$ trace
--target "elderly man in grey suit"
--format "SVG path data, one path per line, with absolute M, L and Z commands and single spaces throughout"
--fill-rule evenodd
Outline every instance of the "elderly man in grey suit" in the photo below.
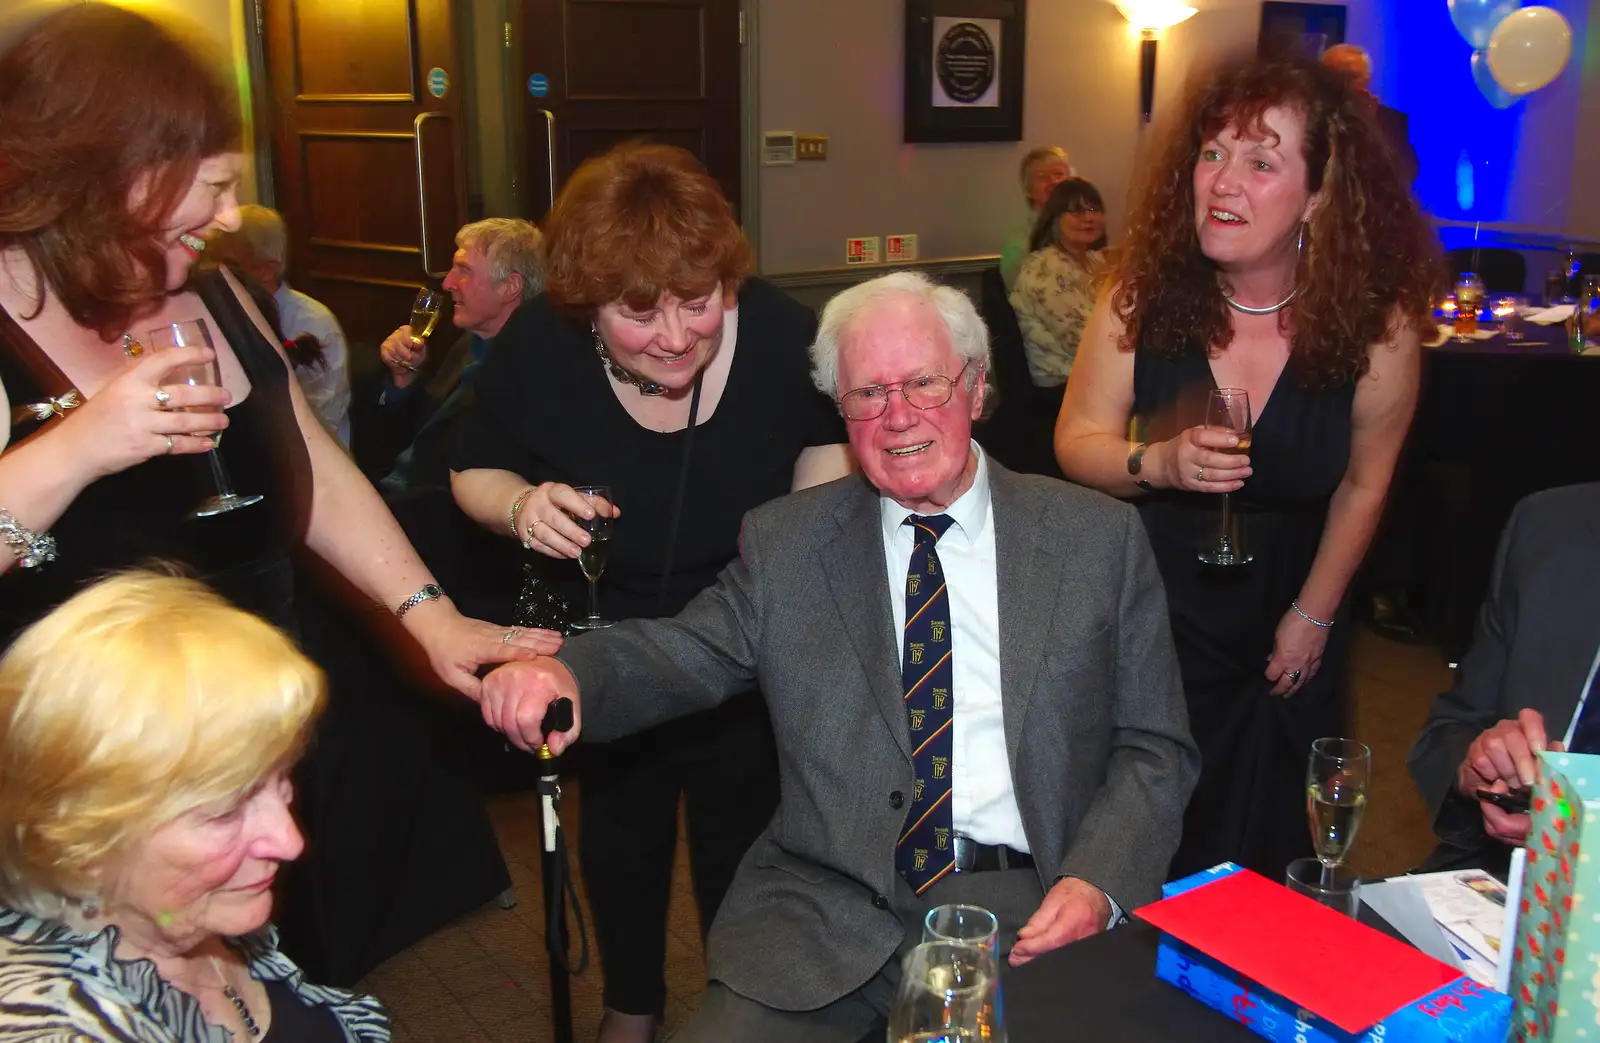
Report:
M 1130 506 L 1060 481 L 1015 475 L 986 459 L 969 435 L 986 393 L 987 335 L 969 299 L 913 273 L 894 273 L 843 292 L 825 308 L 813 357 L 817 385 L 838 401 L 863 473 L 770 503 L 746 516 L 739 559 L 675 619 L 635 621 L 569 641 L 561 655 L 495 671 L 485 682 L 484 718 L 523 745 L 539 744 L 546 707 L 563 695 L 578 704 L 574 729 L 548 737 L 553 750 L 566 747 L 581 728 L 590 738 L 610 739 L 711 705 L 758 682 L 768 702 L 780 752 L 781 803 L 769 827 L 748 852 L 710 932 L 708 993 L 680 1040 L 854 1042 L 890 1007 L 902 952 L 920 939 L 923 915 L 934 905 L 969 901 L 995 911 L 1012 965 L 1111 926 L 1123 910 L 1156 898 L 1197 772 L 1160 580 L 1140 523 Z
M 1504 531 L 1473 641 L 1451 690 L 1439 696 L 1407 759 L 1412 776 L 1434 816 L 1434 829 L 1444 846 L 1430 861 L 1429 868 L 1468 864 L 1491 869 L 1503 868 L 1513 847 L 1523 843 L 1530 825 L 1528 815 L 1511 813 L 1475 796 L 1481 787 L 1501 792 L 1527 788 L 1534 782 L 1537 752 L 1561 747 L 1570 729 L 1576 752 L 1600 753 L 1600 698 L 1592 691 L 1579 709 L 1600 644 L 1600 482 L 1540 491 L 1519 502 Z

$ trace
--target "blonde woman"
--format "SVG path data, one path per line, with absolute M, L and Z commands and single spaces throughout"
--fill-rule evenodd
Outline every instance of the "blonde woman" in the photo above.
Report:
M 270 1037 L 306 1043 L 389 1040 L 388 1021 L 375 999 L 309 984 L 296 966 L 278 951 L 269 922 L 278 867 L 297 857 L 305 845 L 290 813 L 290 773 L 324 700 L 323 677 L 284 634 L 190 579 L 129 572 L 86 589 L 24 632 L 0 661 L 0 1041 L 35 1039 L 221 1041 Z

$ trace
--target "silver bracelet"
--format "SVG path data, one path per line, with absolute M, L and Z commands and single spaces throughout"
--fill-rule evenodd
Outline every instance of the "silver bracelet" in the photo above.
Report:
M 37 533 L 24 527 L 7 511 L 0 507 L 0 543 L 9 548 L 22 568 L 33 568 L 57 559 L 57 547 L 55 539 L 47 533 Z
M 1330 628 L 1334 625 L 1333 621 L 1324 621 L 1311 616 L 1298 606 L 1297 600 L 1291 601 L 1291 608 L 1303 618 L 1320 628 Z
M 513 502 L 509 511 L 509 525 L 511 534 L 514 540 L 525 543 L 518 527 L 518 520 L 519 514 L 526 501 L 535 490 L 535 486 L 528 486 Z

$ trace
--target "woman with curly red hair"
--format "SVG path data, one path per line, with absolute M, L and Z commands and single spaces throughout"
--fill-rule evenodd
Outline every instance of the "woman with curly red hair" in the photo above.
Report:
M 1199 83 L 1137 198 L 1125 254 L 1111 288 L 1091 315 L 1056 427 L 1056 455 L 1067 477 L 1137 502 L 1161 569 L 1202 768 L 1171 872 L 1179 876 L 1228 859 L 1280 878 L 1288 861 L 1310 852 L 1304 800 L 1304 765 L 1313 739 L 1344 732 L 1343 674 L 1348 646 L 1347 588 L 1376 527 L 1418 394 L 1421 331 L 1430 325 L 1429 301 L 1438 273 L 1436 240 L 1395 171 L 1380 130 L 1341 76 L 1311 62 L 1252 62 L 1224 68 Z M 1232 493 L 1255 560 L 1232 568 L 1204 564 L 1196 552 L 1217 530 L 1220 493 Z M 1253 439 L 1243 453 L 1230 432 L 1205 426 L 1209 392 L 1226 387 L 1246 389 L 1255 415 Z
M 847 474 L 851 466 L 839 412 L 811 383 L 809 349 L 817 327 L 813 312 L 750 274 L 755 259 L 719 186 L 689 152 L 672 146 L 628 143 L 584 163 L 575 171 L 543 224 L 547 292 L 516 311 L 497 336 L 476 384 L 476 401 L 457 449 L 451 483 L 459 506 L 480 524 L 533 550 L 544 577 L 578 604 L 585 585 L 576 560 L 590 537 L 573 518 L 607 510 L 615 519 L 609 562 L 600 581 L 600 606 L 610 619 L 674 615 L 736 557 L 742 515 L 771 498 Z M 685 798 L 691 863 L 702 928 L 707 930 L 744 852 L 770 820 L 778 799 L 775 745 L 760 694 L 751 692 L 713 710 L 581 751 L 581 862 L 605 976 L 601 1042 L 648 1041 L 664 1009 L 666 921 L 680 795 Z M 578 485 L 606 485 L 616 504 L 578 494 Z

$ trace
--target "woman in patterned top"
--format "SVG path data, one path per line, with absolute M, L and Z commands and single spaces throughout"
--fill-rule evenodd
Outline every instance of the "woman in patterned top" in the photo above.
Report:
M 323 677 L 283 633 L 191 580 L 134 571 L 110 578 L 77 595 L 21 634 L 0 662 L 0 1041 L 50 1039 L 226 1043 L 230 1039 L 387 1043 L 389 1023 L 375 999 L 307 984 L 298 968 L 277 951 L 275 932 L 267 926 L 277 868 L 300 854 L 304 844 L 289 811 L 290 774 L 325 698 Z
M 1023 334 L 1029 369 L 1035 387 L 1059 389 L 1064 385 L 1071 370 L 1085 322 L 1095 302 L 1095 285 L 1106 243 L 1104 202 L 1096 187 L 1083 178 L 1071 178 L 1057 184 L 1041 209 L 1030 243 L 1030 251 L 1009 298 Z

